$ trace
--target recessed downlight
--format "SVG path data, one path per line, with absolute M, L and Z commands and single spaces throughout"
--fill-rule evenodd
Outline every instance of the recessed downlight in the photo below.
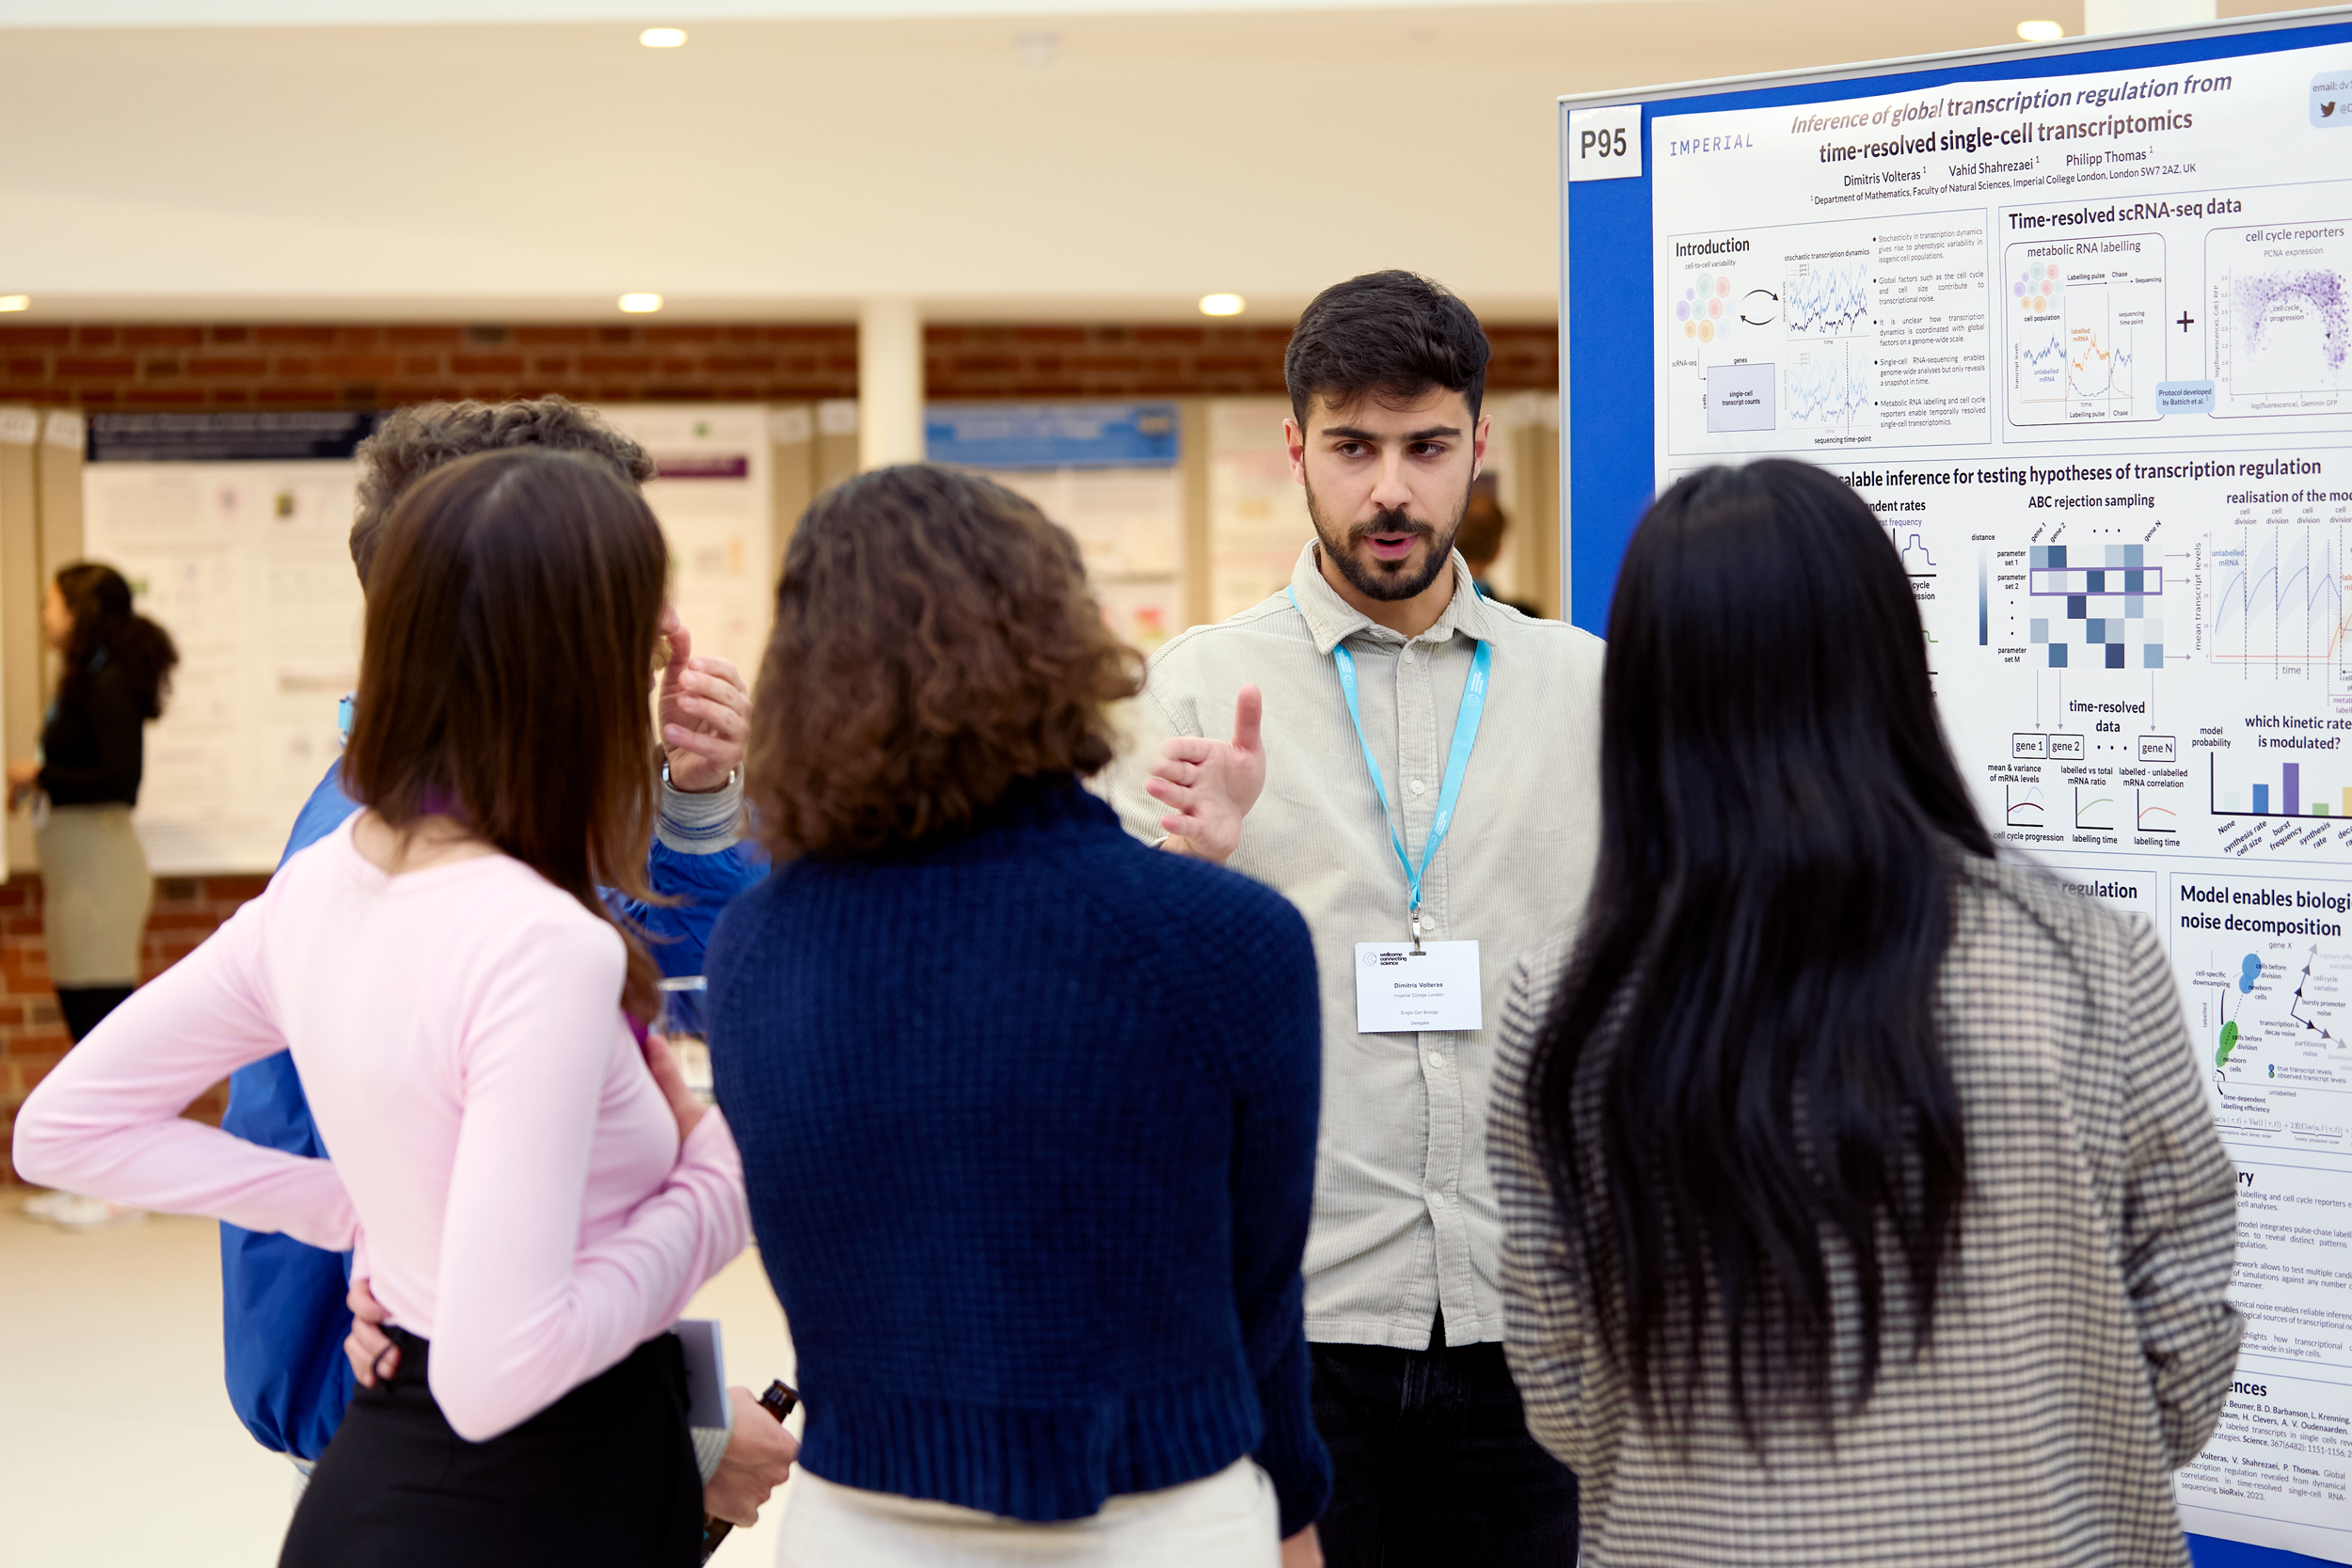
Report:
M 1215 317 L 1228 317 L 1240 315 L 1246 309 L 1246 300 L 1237 293 L 1218 293 L 1203 295 L 1199 302 L 1199 309 L 1203 314 Z
M 31 304 L 31 298 L 28 294 L 16 293 L 12 294 L 0 294 L 0 312 L 19 312 L 28 310 Z
M 678 48 L 686 44 L 688 36 L 684 30 L 673 27 L 649 27 L 640 33 L 639 41 L 643 46 L 658 49 Z
M 2016 31 L 2021 40 L 2030 42 L 2049 42 L 2063 39 L 2067 35 L 2063 26 L 2059 22 L 2048 20 L 2031 20 L 2019 23 Z
M 652 313 L 660 311 L 663 306 L 663 296 L 657 293 L 630 293 L 620 295 L 617 302 L 619 310 L 628 313 Z

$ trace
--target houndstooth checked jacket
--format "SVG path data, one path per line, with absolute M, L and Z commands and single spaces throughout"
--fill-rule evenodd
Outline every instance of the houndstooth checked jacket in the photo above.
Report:
M 2214 1131 L 2175 990 L 2155 931 L 2066 893 L 2037 871 L 1969 859 L 1955 884 L 1955 931 L 1939 983 L 1939 1020 L 1964 1111 L 1968 1188 L 1928 1352 L 1911 1361 L 1907 1319 L 1890 1312 L 1881 1382 L 1866 1408 L 1837 1420 L 1833 1448 L 1794 1419 L 1767 1423 L 1769 1465 L 1755 1459 L 1735 1428 L 1719 1358 L 1708 1367 L 1687 1463 L 1636 1412 L 1623 1369 L 1608 1359 L 1582 1292 L 1577 1244 L 1557 1213 L 1524 1095 L 1533 1044 L 1549 1013 L 1571 943 L 1563 938 L 1523 963 L 1505 1006 L 1488 1141 L 1504 1219 L 1505 1344 L 1533 1434 L 1582 1480 L 1585 1568 L 1696 1568 L 1696 1564 L 2082 1566 L 2186 1565 L 2169 1473 L 2195 1457 L 2219 1419 L 2243 1325 L 2225 1299 L 2235 1246 L 2235 1173 Z M 1854 1345 L 1842 1333 L 1835 1364 L 1851 1371 Z M 1851 1280 L 1832 1277 L 1840 1307 L 1852 1304 Z

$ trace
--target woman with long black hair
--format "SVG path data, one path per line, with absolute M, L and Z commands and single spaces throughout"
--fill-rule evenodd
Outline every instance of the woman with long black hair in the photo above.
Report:
M 143 775 L 143 725 L 160 716 L 178 652 L 165 628 L 135 611 L 131 586 L 113 567 L 80 562 L 58 570 L 48 589 L 41 615 L 45 641 L 61 656 L 62 673 L 42 730 L 42 760 L 12 762 L 8 772 L 12 804 L 38 790 L 49 805 L 35 832 L 43 882 L 43 927 L 49 972 L 70 1036 L 79 1041 L 137 985 L 139 946 L 151 901 L 152 879 L 131 820 Z
M 1507 1004 L 1489 1146 L 1505 1220 L 1506 1342 L 1533 1431 L 1583 1482 L 1586 1564 L 2186 1564 L 2169 1482 L 2218 1420 L 2242 1325 L 2225 1299 L 2234 1243 L 2234 1174 L 2213 1129 L 2158 935 L 1995 855 L 1938 726 L 1916 602 L 1896 553 L 1866 503 L 1820 469 L 1772 460 L 1685 477 L 1653 505 L 1626 555 L 1613 604 L 1604 687 L 1602 854 L 1583 931 L 1528 963 Z

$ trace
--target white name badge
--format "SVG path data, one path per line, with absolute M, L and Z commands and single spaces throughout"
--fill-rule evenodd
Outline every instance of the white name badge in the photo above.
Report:
M 1475 1030 L 1483 1028 L 1478 947 L 1476 941 L 1429 942 L 1417 952 L 1410 942 L 1390 943 L 1362 942 L 1356 945 L 1359 1031 L 1364 1033 Z

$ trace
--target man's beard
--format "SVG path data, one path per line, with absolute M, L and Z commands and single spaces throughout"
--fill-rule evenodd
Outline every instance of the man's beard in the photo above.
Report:
M 1326 521 L 1311 482 L 1306 486 L 1306 497 L 1311 521 L 1326 558 L 1333 562 L 1352 587 L 1375 601 L 1389 602 L 1409 600 L 1426 590 L 1441 573 L 1450 570 L 1453 546 L 1467 513 L 1469 495 L 1467 486 L 1452 522 L 1441 536 L 1431 525 L 1414 518 L 1401 509 L 1388 509 L 1348 529 L 1338 538 Z M 1411 569 L 1411 554 L 1393 563 L 1375 559 L 1368 563 L 1359 558 L 1352 547 L 1373 534 L 1411 534 L 1428 538 L 1434 543 L 1418 570 Z

